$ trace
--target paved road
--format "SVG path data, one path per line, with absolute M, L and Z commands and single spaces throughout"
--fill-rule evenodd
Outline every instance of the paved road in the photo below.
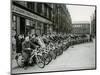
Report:
M 86 43 L 78 45 L 76 45 L 72 46 L 65 51 L 64 51 L 62 55 L 58 56 L 55 60 L 53 60 L 47 65 L 43 68 L 42 69 L 37 66 L 37 65 L 29 67 L 27 68 L 29 69 L 25 70 L 22 68 L 17 67 L 17 65 L 14 59 L 13 62 L 13 68 L 12 72 L 15 73 L 24 73 L 33 72 L 37 72 L 52 71 L 67 70 L 82 69 L 88 69 L 95 68 L 95 40 L 94 42 Z

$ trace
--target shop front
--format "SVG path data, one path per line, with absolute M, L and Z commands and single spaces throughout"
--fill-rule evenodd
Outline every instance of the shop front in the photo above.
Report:
M 32 32 L 34 35 L 35 33 L 41 35 L 39 34 L 47 33 L 48 28 L 47 30 L 49 24 L 50 26 L 52 23 L 52 22 L 42 17 L 30 12 L 23 9 L 17 6 L 13 5 L 12 8 L 12 18 L 13 16 L 12 20 L 12 24 L 13 22 L 12 26 L 15 27 L 15 32 L 16 30 L 17 35 L 24 34 L 25 36 L 29 34 L 28 33 Z

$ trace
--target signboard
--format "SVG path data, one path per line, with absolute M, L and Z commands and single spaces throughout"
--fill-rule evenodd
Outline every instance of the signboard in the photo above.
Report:
M 12 12 L 13 12 L 26 16 L 37 20 L 45 23 L 52 24 L 52 22 L 42 17 L 30 12 L 20 8 L 21 7 L 18 7 L 14 5 L 12 5 Z

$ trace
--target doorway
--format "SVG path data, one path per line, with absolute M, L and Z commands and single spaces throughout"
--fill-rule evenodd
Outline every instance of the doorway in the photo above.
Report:
M 25 34 L 25 18 L 21 17 L 20 18 L 20 34 Z

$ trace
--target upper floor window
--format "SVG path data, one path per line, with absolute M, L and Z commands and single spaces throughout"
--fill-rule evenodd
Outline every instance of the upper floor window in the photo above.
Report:
M 16 29 L 17 18 L 14 14 L 12 17 L 12 25 L 11 26 L 13 30 L 17 30 Z
M 47 6 L 45 4 L 44 9 L 44 16 L 48 17 L 47 16 Z
M 49 19 L 53 18 L 52 17 L 52 12 L 50 8 L 49 10 Z
M 37 3 L 37 13 L 41 14 L 42 12 L 42 3 Z
M 34 11 L 35 9 L 35 3 L 31 2 L 27 2 L 27 6 L 30 10 Z

